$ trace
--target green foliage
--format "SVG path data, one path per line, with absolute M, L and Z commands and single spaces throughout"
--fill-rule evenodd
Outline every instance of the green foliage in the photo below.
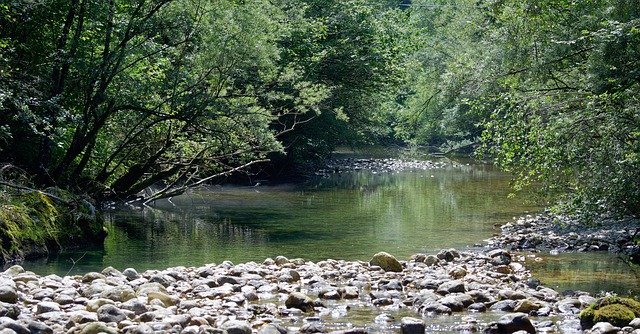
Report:
M 640 302 L 630 298 L 610 297 L 606 297 L 599 300 L 582 311 L 579 316 L 584 329 L 589 328 L 595 323 L 600 322 L 608 322 L 616 326 L 625 327 L 635 318 L 640 316 Z
M 514 174 L 516 191 L 533 185 L 561 205 L 557 209 L 587 217 L 606 212 L 636 215 L 640 212 L 640 141 L 639 85 L 640 34 L 640 8 L 631 0 L 602 0 L 577 2 L 546 0 L 542 1 L 506 1 L 479 3 L 472 1 L 413 2 L 410 10 L 413 24 L 417 32 L 414 65 L 417 70 L 398 132 L 408 140 L 417 144 L 460 146 L 454 143 L 472 143 L 481 139 L 484 153 L 494 158 L 499 166 Z
M 2 51 L 0 79 L 0 150 L 6 160 L 35 174 L 39 183 L 46 186 L 54 184 L 112 199 L 132 199 L 150 186 L 162 183 L 169 188 L 195 184 L 214 176 L 262 160 L 271 152 L 283 152 L 285 147 L 308 156 L 322 156 L 339 142 L 375 139 L 390 136 L 389 125 L 395 105 L 389 104 L 402 77 L 403 14 L 385 1 L 304 1 L 232 0 L 204 1 L 168 0 L 140 1 L 122 0 L 106 1 L 86 0 L 33 2 L 19 0 L 0 7 L 0 47 Z M 336 135 L 326 140 L 326 131 L 316 131 L 316 126 Z

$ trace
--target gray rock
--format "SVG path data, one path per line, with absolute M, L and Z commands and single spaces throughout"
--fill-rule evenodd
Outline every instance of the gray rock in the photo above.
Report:
M 140 278 L 140 276 L 138 272 L 133 268 L 127 268 L 121 273 L 129 280 L 135 280 L 139 278 Z
M 439 261 L 438 257 L 434 255 L 429 255 L 424 259 L 424 263 L 428 266 L 433 266 L 440 262 Z
M 403 268 L 399 261 L 395 257 L 388 253 L 384 252 L 380 252 L 375 254 L 369 262 L 370 266 L 377 266 L 381 268 L 385 271 L 396 272 L 402 272 Z
M 420 319 L 409 317 L 403 317 L 401 320 L 401 330 L 402 334 L 421 334 L 425 333 L 425 329 L 426 329 L 424 321 Z
M 448 281 L 443 283 L 438 287 L 437 292 L 442 294 L 455 293 L 464 293 L 465 291 L 465 286 L 463 281 L 459 280 L 451 280 L 453 281 Z
M 147 324 L 143 323 L 136 326 L 127 332 L 127 334 L 153 334 L 154 332 L 153 328 Z
M 14 265 L 10 267 L 3 272 L 6 275 L 10 277 L 14 277 L 25 272 L 24 268 L 19 265 Z
M 640 329 L 640 318 L 634 318 L 629 324 L 629 326 L 636 329 Z
M 98 279 L 105 280 L 106 278 L 106 276 L 104 274 L 95 272 L 88 272 L 90 273 L 86 273 L 82 278 L 82 282 L 84 283 L 88 283 L 93 282 L 93 281 Z
M 326 331 L 324 324 L 318 321 L 311 321 L 313 322 L 308 322 L 302 325 L 300 329 L 300 333 L 325 333 Z
M 2 317 L 1 319 L 0 317 L 0 330 L 9 329 L 14 331 L 15 333 L 20 334 L 30 334 L 30 332 L 28 328 L 20 323 L 12 319 L 6 317 Z
M 83 324 L 93 322 L 97 322 L 98 320 L 96 313 L 82 310 L 78 310 L 80 311 L 74 311 L 67 314 L 69 318 L 69 321 L 75 324 Z
M 100 295 L 100 298 L 110 299 L 116 302 L 125 302 L 136 297 L 134 290 L 130 286 L 124 285 L 120 285 L 103 291 Z
M 121 308 L 125 310 L 128 310 L 134 312 L 134 314 L 139 315 L 148 311 L 146 305 L 139 300 L 137 299 L 131 299 L 123 303 L 122 302 Z
M 7 328 L 3 328 L 5 329 L 0 329 L 0 334 L 17 334 L 14 330 Z
M 617 327 L 616 327 L 611 324 L 607 322 L 598 322 L 591 329 L 592 333 L 597 334 L 609 334 L 616 333 L 621 329 Z
M 118 334 L 118 331 L 114 328 L 108 326 L 103 322 L 93 322 L 87 324 L 83 326 L 80 332 L 80 334 Z
M 507 312 L 511 312 L 513 311 L 515 307 L 517 302 L 512 300 L 502 300 L 504 301 L 499 301 L 492 305 L 491 304 L 490 310 L 492 311 Z
M 60 311 L 60 307 L 57 303 L 53 302 L 49 302 L 45 301 L 46 302 L 41 302 L 36 305 L 36 314 L 40 314 L 50 312 L 55 312 Z
M 467 307 L 467 310 L 471 312 L 485 312 L 487 309 L 485 304 L 483 303 L 473 303 Z
M 536 330 L 526 314 L 522 313 L 514 313 L 502 316 L 497 322 L 499 333 L 514 333 L 520 331 L 525 331 L 531 334 L 535 334 Z
M 98 320 L 106 323 L 113 322 L 119 323 L 127 318 L 124 312 L 114 305 L 110 304 L 107 304 L 102 306 L 97 310 L 97 314 Z
M 222 325 L 222 329 L 223 329 L 229 334 L 249 334 L 253 333 L 251 328 L 247 322 L 234 320 L 231 320 L 226 322 Z
M 34 321 L 30 321 L 27 326 L 31 334 L 53 334 L 54 332 L 52 328 L 45 324 L 40 322 Z
M 441 304 L 451 309 L 452 312 L 460 312 L 464 310 L 464 306 L 462 302 L 455 296 L 450 295 L 448 296 L 443 298 L 437 301 Z
M 262 326 L 258 332 L 258 334 L 287 334 L 287 332 L 286 328 L 284 328 L 275 324 L 267 324 Z
M 5 317 L 16 320 L 17 319 L 21 312 L 20 308 L 17 305 L 13 304 L 4 304 L 0 303 L 0 317 Z
M 514 312 L 523 313 L 529 313 L 533 311 L 536 311 L 542 307 L 539 303 L 534 300 L 530 299 L 523 299 L 518 301 L 514 308 Z
M 14 288 L 10 286 L 6 285 L 4 286 L 0 286 L 0 302 L 8 303 L 13 304 L 17 303 L 18 299 L 18 295 L 15 289 L 16 288 Z
M 291 263 L 290 262 L 289 259 L 283 256 L 277 256 L 274 261 L 275 264 L 279 266 L 280 266 Z
M 313 300 L 304 294 L 299 292 L 292 292 L 288 297 L 285 302 L 285 306 L 288 308 L 296 308 L 306 312 L 312 311 L 314 307 L 314 303 Z
M 443 305 L 438 302 L 434 301 L 429 301 L 431 302 L 427 302 L 420 306 L 419 310 L 424 314 L 450 314 L 453 312 L 450 308 Z

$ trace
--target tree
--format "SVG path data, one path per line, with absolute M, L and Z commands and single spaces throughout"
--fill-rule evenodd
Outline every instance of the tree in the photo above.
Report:
M 640 33 L 638 16 L 640 9 L 635 1 L 619 0 L 576 1 L 546 0 L 536 1 L 465 2 L 455 6 L 445 6 L 445 1 L 429 15 L 418 14 L 418 26 L 435 35 L 425 38 L 425 63 L 419 65 L 427 74 L 419 77 L 417 82 L 423 82 L 413 96 L 420 107 L 406 118 L 416 117 L 417 132 L 409 132 L 408 138 L 438 143 L 438 137 L 448 138 L 450 132 L 463 130 L 462 135 L 473 137 L 482 132 L 484 150 L 504 169 L 514 173 L 516 189 L 534 185 L 561 202 L 570 204 L 563 209 L 579 213 L 595 214 L 605 212 L 638 215 L 640 206 L 639 144 L 640 113 L 638 108 Z M 456 46 L 444 47 L 453 40 L 460 41 Z
M 107 199 L 127 200 L 137 198 L 145 201 L 178 193 L 188 187 L 265 159 L 266 153 L 282 149 L 276 138 L 279 133 L 290 131 L 297 123 L 296 119 L 282 127 L 273 125 L 280 118 L 314 109 L 325 99 L 324 86 L 307 82 L 293 63 L 278 61 L 283 51 L 277 43 L 290 33 L 288 20 L 281 7 L 268 1 L 115 0 L 105 1 L 84 0 L 64 1 L 51 0 L 43 2 L 18 1 L 2 8 L 3 31 L 0 39 L 9 51 L 2 60 L 10 70 L 2 73 L 2 122 L 5 140 L 0 147 L 7 160 L 32 172 L 43 186 L 53 184 Z M 141 195 L 143 190 L 163 182 L 160 193 Z M 273 87 L 285 87 L 289 89 L 286 95 Z

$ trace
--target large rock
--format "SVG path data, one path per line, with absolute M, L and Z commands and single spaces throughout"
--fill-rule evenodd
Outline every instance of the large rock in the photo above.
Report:
M 230 320 L 230 321 L 225 322 L 222 327 L 228 334 L 251 334 L 252 330 L 248 323 L 243 321 Z
M 298 292 L 292 292 L 288 297 L 285 302 L 285 306 L 288 308 L 296 308 L 306 312 L 312 311 L 314 306 L 313 300 L 309 297 L 302 293 Z
M 425 324 L 423 320 L 415 318 L 409 317 L 405 317 L 401 319 L 401 330 L 402 334 L 425 334 Z
M 398 272 L 402 272 L 403 268 L 399 261 L 395 257 L 388 253 L 384 252 L 379 252 L 374 255 L 370 261 L 369 264 L 373 266 L 378 266 L 385 271 Z
M 123 311 L 114 305 L 110 304 L 107 304 L 100 307 L 97 311 L 98 320 L 106 323 L 113 322 L 117 323 L 123 321 L 127 318 Z
M 13 287 L 7 285 L 5 286 L 0 286 L 0 302 L 3 302 L 13 304 L 17 303 L 18 299 L 18 295 L 16 291 Z
M 499 333 L 506 334 L 514 333 L 520 331 L 526 331 L 527 333 L 534 334 L 536 333 L 535 327 L 533 325 L 526 314 L 522 313 L 513 313 L 502 316 L 497 322 Z

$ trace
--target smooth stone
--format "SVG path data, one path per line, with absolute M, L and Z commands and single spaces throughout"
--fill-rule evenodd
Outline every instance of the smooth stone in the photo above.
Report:
M 452 293 L 464 293 L 465 291 L 465 286 L 463 281 L 459 280 L 451 280 L 453 281 L 448 281 L 443 283 L 438 286 L 437 291 L 439 293 L 445 294 Z
M 289 259 L 283 256 L 278 256 L 274 259 L 274 263 L 279 266 L 284 266 L 282 265 L 288 264 L 290 263 Z
M 449 295 L 449 296 L 443 298 L 437 301 L 441 304 L 449 308 L 453 312 L 460 312 L 464 310 L 464 306 L 462 302 L 456 297 L 458 296 L 453 296 Z
M 95 272 L 89 272 L 84 275 L 81 280 L 84 283 L 89 283 L 94 281 L 98 279 L 105 280 L 106 278 L 106 276 L 104 274 Z
M 8 303 L 13 304 L 17 303 L 18 299 L 18 295 L 15 289 L 16 288 L 14 288 L 8 285 L 4 285 L 6 286 L 0 286 L 0 302 Z
M 479 303 L 474 303 L 468 306 L 467 309 L 468 311 L 473 312 L 486 312 L 487 309 L 485 304 L 483 303 L 481 303 L 477 302 Z
M 640 329 L 640 318 L 634 318 L 629 324 L 629 326 L 636 329 Z
M 424 334 L 426 329 L 425 322 L 420 319 L 409 317 L 403 317 L 401 320 L 401 334 Z
M 92 312 L 97 312 L 97 311 L 101 306 L 109 304 L 114 304 L 114 301 L 113 301 L 109 299 L 99 298 L 101 299 L 95 299 L 88 301 L 86 306 L 86 310 Z
M 132 281 L 137 279 L 140 278 L 140 274 L 133 268 L 126 268 L 122 273 L 128 280 Z
M 87 324 L 83 326 L 81 332 L 80 330 L 80 334 L 98 334 L 102 333 L 107 334 L 118 334 L 118 331 L 114 328 L 108 326 L 103 322 L 93 322 Z
M 443 314 L 451 314 L 452 310 L 450 308 L 443 305 L 438 302 L 434 301 L 430 301 L 420 306 L 420 310 L 424 313 Z
M 151 291 L 147 293 L 147 297 L 149 301 L 153 300 L 154 299 L 160 300 L 166 307 L 173 306 L 179 304 L 180 302 L 179 298 L 171 295 L 166 294 L 162 292 L 155 291 Z
M 301 333 L 325 333 L 326 331 L 325 327 L 322 323 L 315 321 L 313 322 L 308 322 L 302 325 L 299 331 Z
M 251 328 L 247 322 L 234 320 L 231 320 L 226 322 L 222 325 L 222 329 L 223 329 L 229 334 L 249 334 L 253 333 Z
M 45 324 L 40 322 L 34 321 L 30 321 L 27 326 L 31 334 L 53 334 L 54 332 L 52 328 Z
M 304 294 L 299 292 L 292 292 L 287 298 L 284 305 L 288 308 L 296 308 L 306 312 L 312 311 L 314 307 L 314 303 L 313 300 Z
M 141 301 L 137 299 L 131 299 L 123 303 L 122 302 L 121 308 L 125 310 L 133 311 L 135 315 L 139 315 L 148 311 L 147 306 Z
M 287 329 L 277 325 L 273 324 L 267 324 L 262 326 L 258 332 L 258 334 L 287 334 Z
M 604 334 L 617 333 L 620 328 L 616 327 L 611 324 L 607 322 L 597 322 L 591 329 L 592 333 L 597 334 Z
M 385 271 L 396 272 L 402 272 L 403 268 L 399 261 L 395 257 L 388 253 L 384 252 L 377 252 L 368 263 L 372 266 L 377 266 L 381 268 Z
M 69 318 L 69 321 L 74 323 L 77 324 L 81 324 L 93 322 L 97 322 L 98 320 L 97 314 L 94 312 L 92 312 L 81 310 L 77 311 L 74 311 L 67 314 Z
M 525 331 L 531 334 L 535 334 L 536 330 L 526 314 L 522 313 L 514 313 L 502 316 L 497 322 L 499 333 L 514 333 L 520 331 Z
M 525 313 L 529 313 L 532 311 L 536 311 L 542 307 L 540 304 L 532 300 L 528 299 L 523 299 L 518 301 L 514 308 L 514 312 Z
M 130 287 L 126 285 L 120 285 L 104 291 L 100 294 L 100 298 L 110 299 L 116 302 L 125 302 L 136 297 L 134 290 Z
M 15 304 L 4 304 L 0 303 L 0 317 L 5 317 L 16 320 L 20 315 L 21 313 L 20 307 L 19 307 Z
M 433 255 L 428 255 L 424 260 L 423 262 L 428 266 L 433 266 L 439 263 L 439 260 L 437 256 Z
M 127 319 L 127 317 L 124 312 L 114 305 L 110 304 L 107 304 L 100 307 L 97 311 L 98 320 L 106 323 L 113 322 L 117 323 Z
M 36 314 L 40 314 L 50 312 L 56 312 L 60 311 L 60 307 L 57 303 L 44 301 L 45 302 L 41 302 L 36 305 Z
M 22 266 L 18 265 L 13 265 L 4 271 L 3 274 L 4 274 L 10 277 L 14 277 L 20 274 L 25 273 L 25 269 Z
M 504 301 L 499 301 L 492 305 L 491 304 L 490 310 L 492 311 L 507 312 L 511 312 L 513 311 L 515 307 L 517 302 L 512 300 L 502 300 Z
M 30 332 L 28 328 L 20 323 L 12 319 L 6 317 L 2 317 L 1 319 L 0 317 L 0 330 L 9 329 L 14 331 L 15 333 L 20 334 L 30 334 Z
M 143 323 L 134 327 L 125 333 L 129 334 L 153 334 L 154 332 L 153 328 L 147 324 Z

